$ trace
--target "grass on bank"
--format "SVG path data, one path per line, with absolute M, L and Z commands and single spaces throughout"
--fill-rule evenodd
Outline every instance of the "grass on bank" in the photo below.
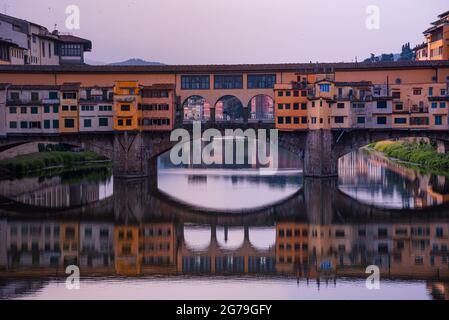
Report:
M 68 167 L 88 162 L 97 161 L 106 161 L 107 158 L 92 152 L 79 152 L 57 151 L 45 151 L 41 152 L 18 156 L 10 159 L 0 160 L 0 167 L 1 171 L 11 174 L 21 174 L 41 170 L 47 168 L 62 166 L 63 167 Z
M 371 144 L 368 147 L 384 154 L 388 157 L 419 165 L 427 169 L 446 172 L 449 172 L 449 153 L 438 153 L 435 147 L 432 145 L 423 141 L 417 142 L 395 141 L 383 141 Z

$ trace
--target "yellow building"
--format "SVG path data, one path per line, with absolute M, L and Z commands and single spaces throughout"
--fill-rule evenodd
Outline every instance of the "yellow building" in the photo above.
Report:
M 131 131 L 140 130 L 140 122 L 142 117 L 142 113 L 139 109 L 139 105 L 141 100 L 140 93 L 140 89 L 138 81 L 116 81 L 114 88 L 114 130 L 121 131 Z
M 59 120 L 59 131 L 62 133 L 68 133 L 79 132 L 79 97 L 80 83 L 64 83 L 61 87 L 60 101 Z

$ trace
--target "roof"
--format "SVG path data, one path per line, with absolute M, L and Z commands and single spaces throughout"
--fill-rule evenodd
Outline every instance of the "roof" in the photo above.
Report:
M 447 12 L 443 12 L 443 13 L 438 15 L 439 18 L 443 18 L 449 15 L 449 11 L 445 11 Z
M 90 51 L 92 48 L 92 43 L 90 40 L 86 39 L 71 35 L 65 35 L 59 34 L 58 36 L 58 40 L 64 43 L 79 44 L 83 44 L 84 46 L 84 50 L 86 51 Z
M 160 65 L 138 66 L 114 66 L 70 65 L 49 66 L 33 65 L 0 65 L 0 73 L 49 73 L 53 74 L 64 73 L 79 74 L 88 73 L 111 74 L 174 74 L 185 73 L 202 74 L 225 72 L 266 73 L 285 72 L 308 73 L 332 73 L 335 71 L 355 71 L 378 70 L 419 69 L 423 69 L 443 67 L 449 68 L 449 60 L 435 60 L 431 61 L 390 61 L 376 62 L 340 63 L 298 63 L 264 64 L 244 64 L 222 65 Z
M 427 48 L 427 43 L 423 42 L 423 43 L 418 45 L 413 48 L 414 52 L 415 51 L 422 49 Z
M 1 44 L 5 44 L 9 45 L 13 47 L 20 47 L 17 44 L 9 40 L 3 39 L 0 38 L 0 42 Z
M 72 82 L 68 83 L 64 83 L 60 86 L 60 90 L 65 91 L 79 90 L 81 83 L 79 82 Z

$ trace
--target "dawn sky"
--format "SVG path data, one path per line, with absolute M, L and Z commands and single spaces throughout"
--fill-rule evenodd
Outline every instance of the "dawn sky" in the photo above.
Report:
M 65 27 L 67 5 L 78 5 L 80 9 L 80 29 L 71 33 L 93 40 L 93 52 L 86 55 L 87 59 L 104 62 L 115 62 L 134 57 L 171 64 L 199 64 L 315 62 L 353 61 L 356 56 L 360 62 L 371 53 L 399 53 L 403 43 L 410 42 L 412 47 L 424 41 L 422 33 L 439 14 L 449 9 L 448 0 L 340 0 L 317 0 L 311 1 L 287 0 L 87 0 L 0 0 L 0 12 L 32 21 L 53 30 L 55 23 L 61 32 L 69 32 Z M 368 30 L 365 23 L 368 16 L 366 10 L 368 5 L 377 5 L 380 9 L 380 30 Z

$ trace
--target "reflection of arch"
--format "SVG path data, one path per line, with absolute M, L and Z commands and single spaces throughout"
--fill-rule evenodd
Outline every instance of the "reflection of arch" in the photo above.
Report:
M 210 119 L 210 105 L 204 97 L 197 95 L 192 95 L 184 100 L 183 105 L 184 120 L 187 121 L 197 120 L 201 121 L 205 121 Z
M 255 121 L 272 121 L 274 118 L 274 99 L 268 95 L 260 94 L 255 96 L 249 101 L 248 106 L 249 119 Z
M 187 248 L 193 251 L 203 251 L 209 248 L 211 241 L 211 226 L 204 226 L 184 225 L 184 242 Z
M 259 250 L 268 250 L 274 246 L 276 241 L 276 227 L 249 227 L 249 241 L 253 247 Z
M 215 107 L 215 117 L 217 121 L 243 121 L 244 117 L 243 103 L 236 97 L 231 95 L 226 95 L 217 100 Z
M 217 227 L 217 233 L 216 231 L 217 241 L 219 245 L 222 249 L 230 250 L 234 250 L 239 248 L 243 245 L 244 241 L 244 227 Z

